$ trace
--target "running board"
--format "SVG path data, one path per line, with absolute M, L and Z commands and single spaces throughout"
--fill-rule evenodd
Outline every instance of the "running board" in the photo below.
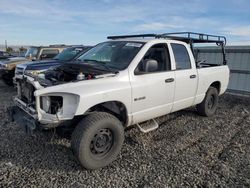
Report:
M 138 122 L 137 126 L 141 132 L 146 133 L 147 133 L 156 129 L 160 126 L 159 125 L 155 120 L 156 119 L 152 119 L 148 121 L 140 124 Z

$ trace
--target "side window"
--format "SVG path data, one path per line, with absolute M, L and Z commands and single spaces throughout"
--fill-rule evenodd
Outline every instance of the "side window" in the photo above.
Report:
M 55 49 L 45 49 L 42 51 L 41 58 L 42 59 L 50 59 L 56 56 L 59 52 L 59 50 Z
M 167 44 L 156 44 L 149 49 L 140 62 L 135 70 L 135 74 L 145 74 L 155 72 L 161 72 L 171 70 L 170 58 L 168 49 Z M 153 66 L 154 66 L 154 68 L 150 70 L 148 68 L 148 61 L 150 61 L 152 60 L 155 62 Z
M 191 69 L 191 64 L 189 55 L 187 50 L 185 46 L 180 44 L 173 44 L 172 42 L 171 46 L 173 50 L 175 60 L 176 64 L 176 68 L 177 70 L 186 69 Z

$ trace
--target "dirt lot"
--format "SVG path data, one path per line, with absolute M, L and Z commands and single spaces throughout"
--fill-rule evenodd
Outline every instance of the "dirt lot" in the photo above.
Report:
M 207 187 L 214 186 L 235 186 L 239 185 L 245 187 L 250 187 L 250 98 L 242 98 L 225 95 L 220 98 L 220 106 L 215 116 L 210 118 L 206 118 L 198 116 L 193 108 L 162 117 L 156 120 L 161 124 L 160 128 L 153 132 L 146 134 L 140 133 L 136 127 L 126 131 L 126 140 L 123 148 L 117 160 L 111 165 L 105 168 L 94 171 L 88 171 L 81 168 L 74 158 L 70 149 L 70 142 L 66 139 L 59 138 L 53 131 L 41 132 L 31 137 L 27 136 L 19 126 L 7 120 L 6 108 L 11 104 L 11 97 L 16 94 L 14 89 L 6 86 L 0 82 L 0 187 L 19 187 L 36 185 L 42 187 L 60 187 L 64 186 L 71 187 L 135 187 L 194 186 L 203 186 Z

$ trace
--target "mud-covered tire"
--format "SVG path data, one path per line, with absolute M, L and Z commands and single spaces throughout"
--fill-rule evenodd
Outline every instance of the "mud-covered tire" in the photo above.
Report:
M 198 114 L 204 116 L 209 117 L 213 115 L 215 113 L 218 106 L 218 90 L 215 88 L 210 86 L 203 101 L 199 104 L 196 106 Z
M 82 166 L 87 169 L 95 169 L 100 168 L 106 166 L 115 160 L 121 149 L 124 139 L 124 129 L 120 121 L 114 116 L 108 113 L 102 112 L 98 112 L 86 116 L 76 127 L 72 135 L 71 140 L 71 146 L 74 154 Z

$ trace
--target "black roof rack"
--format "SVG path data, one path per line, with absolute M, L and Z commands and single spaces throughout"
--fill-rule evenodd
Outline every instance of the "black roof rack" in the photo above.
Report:
M 180 40 L 189 43 L 224 43 L 225 46 L 226 44 L 226 37 L 224 36 L 220 36 L 207 34 L 191 32 L 177 32 L 173 33 L 166 33 L 159 35 L 159 38 L 169 38 L 177 40 Z
M 127 35 L 113 36 L 108 36 L 107 39 L 117 39 L 132 38 L 139 38 L 152 37 L 156 38 L 157 34 L 139 34 L 137 35 Z
M 222 36 L 211 35 L 207 34 L 191 32 L 174 32 L 176 33 L 172 33 L 154 34 L 147 34 L 129 35 L 113 36 L 109 36 L 106 38 L 111 39 L 116 39 L 135 38 L 144 38 L 148 37 L 159 38 L 165 38 L 183 41 L 187 43 L 215 43 L 222 44 L 226 45 L 226 37 Z
M 228 63 L 227 62 L 225 55 L 225 46 L 227 41 L 225 36 L 220 36 L 207 34 L 191 32 L 176 32 L 172 33 L 154 34 L 146 34 L 130 35 L 112 36 L 108 36 L 107 39 L 116 39 L 135 38 L 144 38 L 148 37 L 159 38 L 164 38 L 182 41 L 187 43 L 190 44 L 191 49 L 194 55 L 194 49 L 193 44 L 196 43 L 215 43 L 222 48 L 223 59 L 223 63 L 224 65 Z

